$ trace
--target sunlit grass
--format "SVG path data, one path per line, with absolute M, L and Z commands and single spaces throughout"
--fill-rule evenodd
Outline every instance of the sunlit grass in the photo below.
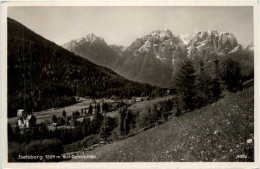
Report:
M 189 113 L 183 115 L 179 117 L 175 117 L 166 123 L 129 138 L 120 142 L 107 145 L 96 149 L 90 152 L 85 153 L 98 156 L 95 161 L 191 161 L 212 161 L 254 161 L 254 95 L 253 86 L 251 88 L 241 92 L 233 94 L 228 94 L 222 99 L 215 103 Z

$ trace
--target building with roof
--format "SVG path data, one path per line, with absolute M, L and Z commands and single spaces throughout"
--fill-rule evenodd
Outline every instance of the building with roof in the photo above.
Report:
M 18 125 L 20 129 L 27 128 L 31 128 L 36 126 L 36 117 L 31 114 L 26 114 L 26 113 L 23 109 L 19 109 L 17 112 L 18 120 Z

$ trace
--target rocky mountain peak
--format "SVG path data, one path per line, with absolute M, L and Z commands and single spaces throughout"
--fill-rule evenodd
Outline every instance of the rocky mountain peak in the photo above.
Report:
M 116 61 L 116 56 L 114 51 L 107 45 L 103 38 L 96 36 L 92 33 L 91 33 L 77 40 L 73 40 L 61 46 L 68 50 L 96 64 L 107 67 L 112 69 L 114 64 L 115 59 Z
M 211 64 L 216 55 L 223 56 L 239 52 L 242 47 L 237 43 L 237 39 L 233 34 L 226 32 L 219 32 L 215 30 L 198 30 L 191 34 L 175 35 L 168 29 L 162 30 L 155 30 L 144 36 L 136 39 L 130 46 L 126 47 L 114 45 L 106 45 L 104 39 L 91 34 L 85 36 L 77 41 L 76 40 L 63 47 L 99 65 L 105 66 L 114 70 L 122 76 L 130 79 L 161 86 L 170 86 L 174 76 L 182 62 L 182 61 L 188 57 L 194 60 L 194 64 L 197 68 L 201 59 L 205 60 L 205 64 Z M 249 45 L 246 49 L 253 49 L 253 45 Z
M 86 35 L 85 40 L 92 43 L 96 41 L 104 42 L 104 39 L 100 37 L 95 36 L 92 32 L 91 34 Z
M 211 54 L 226 54 L 228 53 L 238 46 L 237 40 L 235 36 L 232 34 L 227 32 L 223 32 L 219 33 L 216 31 L 209 31 L 199 30 L 191 37 L 187 44 L 188 48 L 188 57 L 198 57 L 196 56 L 204 57 L 205 54 L 210 57 Z
M 169 29 L 166 29 L 162 30 L 157 30 L 150 33 L 149 36 L 158 38 L 158 39 L 162 41 L 162 40 L 170 38 L 174 35 L 172 33 Z
M 103 38 L 95 36 L 92 32 L 91 34 L 86 35 L 86 36 L 79 39 L 73 40 L 63 45 L 64 46 L 66 47 L 64 48 L 68 48 L 68 46 L 74 46 L 81 45 L 87 43 L 93 44 L 94 43 L 99 43 L 106 44 Z
M 135 55 L 139 55 L 141 53 L 147 53 L 154 54 L 154 56 L 158 59 L 165 62 L 171 63 L 173 55 L 173 53 L 181 50 L 185 50 L 184 47 L 182 40 L 177 36 L 173 35 L 171 31 L 167 29 L 163 29 L 165 30 L 156 30 L 145 36 L 139 39 L 137 39 L 126 49 Z
M 245 48 L 248 50 L 254 51 L 254 43 L 252 42 Z

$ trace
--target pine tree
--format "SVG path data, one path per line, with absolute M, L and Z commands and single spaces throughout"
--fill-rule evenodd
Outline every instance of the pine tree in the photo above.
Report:
M 91 104 L 89 105 L 88 114 L 92 114 L 93 112 L 93 106 Z
M 157 106 L 156 104 L 153 104 L 152 110 L 151 110 L 153 118 L 153 119 L 151 123 L 153 123 L 160 119 L 161 117 L 161 113 L 162 112 L 158 111 Z M 167 104 L 164 105 L 167 106 Z
M 123 127 L 124 129 L 123 130 L 123 134 L 126 135 L 127 135 L 130 129 L 129 128 L 129 123 L 127 117 L 124 119 Z
M 128 134 L 130 130 L 131 127 L 129 126 L 132 124 L 133 120 L 133 115 L 131 110 L 128 110 L 127 113 L 126 117 L 124 121 L 124 130 L 125 134 Z
M 65 110 L 63 110 L 62 115 L 64 117 L 66 117 L 66 114 Z
M 95 121 L 97 125 L 97 129 L 99 130 L 102 124 L 103 116 L 101 113 L 101 110 L 99 102 L 96 106 L 93 120 Z
M 71 116 L 67 116 L 65 122 L 66 125 L 70 125 Z
M 118 135 L 123 135 L 124 133 L 124 121 L 126 113 L 124 112 L 127 110 L 124 109 L 120 109 L 119 111 L 118 126 Z
M 217 56 L 217 54 L 214 60 L 215 66 L 215 77 L 212 81 L 212 88 L 211 92 L 212 92 L 213 101 L 217 101 L 219 98 L 221 94 L 221 83 L 220 79 L 221 81 L 220 75 L 219 60 L 219 58 Z
M 195 103 L 197 108 L 198 108 L 207 104 L 210 100 L 210 95 L 212 83 L 211 77 L 203 71 L 203 73 L 202 71 L 198 77 L 197 76 L 197 81 L 196 86 L 198 90 L 197 91 L 197 96 L 196 103 Z
M 98 103 L 95 108 L 95 110 L 96 108 L 95 113 L 98 114 L 101 112 L 101 108 L 99 103 Z
M 102 109 L 104 112 L 108 112 L 109 111 L 109 107 L 108 103 L 104 102 L 102 105 Z
M 57 119 L 56 115 L 53 115 L 52 117 L 52 121 L 53 123 L 57 123 Z
M 152 112 L 151 107 L 147 106 L 146 106 L 138 116 L 138 127 L 140 128 L 148 126 L 155 122 L 154 119 L 155 121 L 155 117 Z
M 109 125 L 109 119 L 110 118 L 106 117 L 105 118 L 103 121 L 102 125 L 100 129 L 100 138 L 101 138 L 105 141 L 107 141 L 107 139 L 111 134 L 111 129 Z
M 221 76 L 222 80 L 224 80 L 226 84 L 227 88 L 230 92 L 235 92 L 242 89 L 242 85 L 241 81 L 242 77 L 241 72 L 241 68 L 239 62 L 234 60 L 230 58 L 227 58 L 226 60 L 222 62 L 221 67 Z
M 212 92 L 213 101 L 216 101 L 220 98 L 221 92 L 220 82 L 216 79 L 213 79 L 212 84 L 212 88 L 211 92 Z
M 214 61 L 213 59 L 213 61 L 215 65 L 215 80 L 216 78 L 219 82 L 220 78 L 220 72 L 219 63 L 219 59 L 216 54 Z
M 193 66 L 193 62 L 191 60 L 187 59 L 185 60 L 184 60 L 179 71 L 180 72 L 177 72 L 175 80 L 175 87 L 179 95 L 183 100 L 185 104 L 185 105 L 189 110 L 193 110 L 194 109 L 194 105 L 193 100 L 195 96 L 195 84 L 196 72 Z

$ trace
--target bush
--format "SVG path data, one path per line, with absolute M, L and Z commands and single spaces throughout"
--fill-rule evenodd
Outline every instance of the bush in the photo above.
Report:
M 138 122 L 138 125 L 139 129 L 150 125 L 157 122 L 161 117 L 161 115 L 159 111 L 158 112 L 157 108 L 155 108 L 156 106 L 155 105 L 153 109 L 152 109 L 149 107 L 145 107 L 141 113 L 139 114 L 137 122 Z
M 100 142 L 101 140 L 98 134 L 94 135 L 91 135 L 84 138 L 80 143 L 81 147 L 85 148 L 88 147 L 89 147 Z

